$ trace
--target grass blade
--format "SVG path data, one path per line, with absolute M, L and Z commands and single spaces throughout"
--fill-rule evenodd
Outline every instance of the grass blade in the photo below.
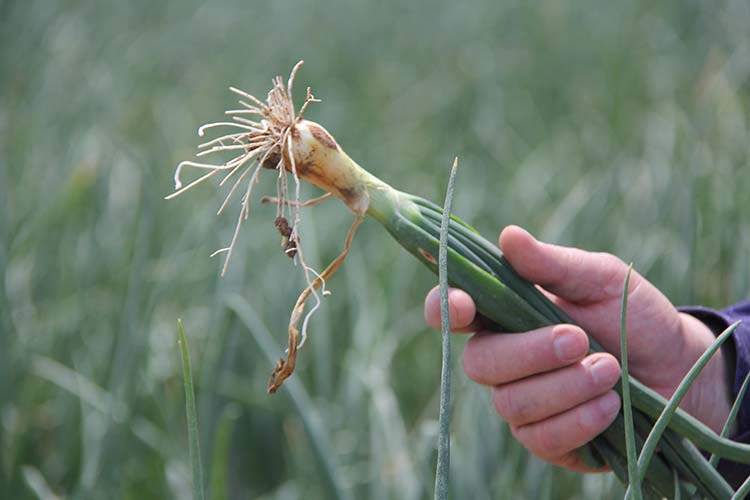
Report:
M 671 418 L 695 379 L 717 350 L 731 335 L 741 321 L 737 321 L 721 333 L 717 338 L 700 357 L 685 376 L 654 425 L 654 426 L 647 439 L 641 452 L 638 462 L 638 472 L 641 477 L 646 470 L 651 459 L 656 449 L 658 443 Z
M 447 500 L 449 491 L 450 447 L 450 323 L 448 297 L 448 274 L 447 270 L 448 258 L 448 237 L 457 168 L 458 159 L 455 157 L 450 174 L 441 224 L 438 260 L 441 320 L 442 352 L 439 421 L 438 451 L 435 484 L 435 500 Z
M 750 381 L 750 373 L 745 378 L 731 409 L 728 418 L 724 425 L 720 434 L 721 437 L 727 437 L 728 434 L 738 414 L 742 402 Z M 714 467 L 718 466 L 719 458 L 716 454 L 712 454 L 710 458 L 709 463 Z
M 229 470 L 230 466 L 229 459 L 231 451 L 232 436 L 236 422 L 240 414 L 240 410 L 236 403 L 230 403 L 223 409 L 216 427 L 215 436 L 211 462 L 210 483 L 209 491 L 211 500 L 228 500 L 229 474 Z
M 633 267 L 631 262 L 628 268 L 623 287 L 620 327 L 621 368 L 622 390 L 622 401 L 625 423 L 625 435 L 629 484 L 626 494 L 626 499 L 642 500 L 643 496 L 641 491 L 640 478 L 636 453 L 635 432 L 633 420 L 633 410 L 630 397 L 630 385 L 629 381 L 626 324 L 628 290 L 629 282 Z
M 39 500 L 60 500 L 60 497 L 54 493 L 49 485 L 39 470 L 35 467 L 29 465 L 21 466 L 22 477 L 28 486 Z
M 192 371 L 187 344 L 182 323 L 178 318 L 179 345 L 181 350 L 184 382 L 189 447 L 192 475 L 192 488 L 194 500 L 204 500 L 204 490 L 201 459 L 199 441 L 199 433 L 193 383 Z

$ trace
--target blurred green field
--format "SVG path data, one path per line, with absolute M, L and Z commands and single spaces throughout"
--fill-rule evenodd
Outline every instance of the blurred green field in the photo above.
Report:
M 297 81 L 298 100 L 307 84 L 323 102 L 310 107 L 307 117 L 325 124 L 351 156 L 375 174 L 403 190 L 441 201 L 453 155 L 462 159 L 454 210 L 492 239 L 506 223 L 520 224 L 546 240 L 616 253 L 654 281 L 676 303 L 722 307 L 750 294 L 750 7 L 748 1 L 501 1 L 219 1 L 0 1 L 0 498 L 139 499 L 190 498 L 190 472 L 176 320 L 183 318 L 193 358 L 208 499 L 424 499 L 432 497 L 441 341 L 422 324 L 422 298 L 437 279 L 398 247 L 375 222 L 364 223 L 343 270 L 328 284 L 333 293 L 313 320 L 295 377 L 275 396 L 266 395 L 267 376 L 286 342 L 286 322 L 304 279 L 279 250 L 272 209 L 256 201 L 226 277 L 220 278 L 221 259 L 207 257 L 231 239 L 236 211 L 214 216 L 223 192 L 207 184 L 169 203 L 174 165 L 195 153 L 197 126 L 217 119 L 234 103 L 229 84 L 262 96 L 274 75 L 287 73 L 299 58 L 306 61 Z M 455 338 L 451 497 L 462 499 L 618 498 L 622 491 L 609 475 L 577 476 L 528 457 L 494 414 L 486 391 L 469 383 L 459 368 L 463 339 Z M 341 203 L 330 202 L 305 212 L 307 258 L 319 268 L 339 252 L 351 217 Z M 273 193 L 270 175 L 255 192 Z

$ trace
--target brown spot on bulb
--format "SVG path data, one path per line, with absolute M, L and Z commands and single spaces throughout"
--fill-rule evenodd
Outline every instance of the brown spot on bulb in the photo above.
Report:
M 329 148 L 334 149 L 338 149 L 338 146 L 334 138 L 324 129 L 318 125 L 313 123 L 309 123 L 309 129 L 314 138 L 318 140 L 322 144 Z

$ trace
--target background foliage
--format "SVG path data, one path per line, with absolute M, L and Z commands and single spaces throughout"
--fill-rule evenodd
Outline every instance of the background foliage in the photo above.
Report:
M 196 126 L 216 119 L 234 102 L 228 84 L 262 95 L 275 74 L 286 74 L 298 59 L 306 59 L 297 90 L 309 84 L 323 101 L 309 110 L 365 168 L 402 189 L 441 201 L 452 156 L 461 157 L 455 211 L 491 238 L 508 223 L 521 224 L 545 240 L 616 253 L 657 283 L 676 304 L 698 303 L 718 307 L 749 296 L 750 284 L 750 4 L 746 1 L 440 1 L 146 1 L 0 0 L 0 489 L 6 498 L 189 498 L 190 482 L 176 318 L 183 317 L 192 352 L 209 498 L 327 498 L 418 499 L 431 497 L 434 469 L 440 341 L 421 320 L 422 295 L 437 281 L 371 222 L 365 224 L 341 273 L 329 284 L 334 293 L 311 324 L 311 335 L 292 383 L 272 398 L 264 390 L 273 359 L 282 354 L 287 316 L 304 281 L 279 250 L 270 208 L 257 205 L 225 279 L 218 278 L 221 261 L 207 256 L 230 239 L 235 215 L 213 216 L 222 193 L 208 185 L 170 203 L 161 199 L 171 191 L 173 166 L 194 154 Z M 455 498 L 600 498 L 621 491 L 607 474 L 582 478 L 527 457 L 494 414 L 485 391 L 467 382 L 456 363 L 452 487 Z M 330 202 L 305 213 L 308 226 L 303 235 L 310 260 L 320 267 L 339 251 L 351 217 L 340 203 Z M 453 339 L 458 360 L 463 339 Z

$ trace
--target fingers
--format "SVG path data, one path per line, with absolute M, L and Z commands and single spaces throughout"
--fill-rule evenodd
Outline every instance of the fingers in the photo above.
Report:
M 588 252 L 577 248 L 564 247 L 541 242 L 537 240 L 525 230 L 517 226 L 508 226 L 501 233 L 499 243 L 505 256 L 516 271 L 526 279 L 542 286 L 553 293 L 571 302 L 588 303 L 618 297 L 622 294 L 622 286 L 627 270 L 626 264 L 612 254 Z M 634 272 L 631 277 L 630 287 L 632 291 L 640 277 Z
M 620 369 L 616 360 L 611 354 L 598 353 L 587 357 L 582 361 L 561 369 L 493 387 L 493 400 L 497 413 L 512 426 L 518 427 L 542 421 L 556 415 L 563 413 L 606 393 L 611 389 L 620 377 Z
M 570 461 L 570 453 L 591 440 L 607 428 L 614 420 L 620 408 L 620 400 L 618 394 L 614 391 L 609 391 L 604 394 L 586 402 L 570 410 L 535 423 L 517 427 L 511 426 L 512 433 L 527 449 L 540 458 L 555 463 Z
M 477 334 L 467 342 L 463 355 L 464 370 L 471 379 L 480 384 L 493 386 L 503 384 L 534 375 L 554 370 L 571 364 L 582 359 L 588 352 L 588 338 L 581 328 L 571 325 L 556 325 L 524 333 L 499 335 L 487 334 Z
M 575 450 L 591 440 L 609 426 L 616 416 L 620 406 L 619 396 L 612 389 L 620 375 L 619 365 L 615 357 L 607 353 L 596 353 L 586 356 L 588 349 L 588 337 L 580 328 L 572 325 L 557 325 L 519 334 L 497 335 L 486 333 L 476 335 L 468 341 L 464 353 L 464 370 L 470 378 L 481 384 L 493 386 L 493 402 L 497 413 L 507 421 L 515 437 L 530 451 L 539 457 L 554 464 L 580 471 L 591 471 L 580 459 Z
M 480 323 L 476 316 L 476 308 L 473 300 L 465 291 L 458 289 L 449 289 L 449 314 L 451 331 L 464 333 L 480 331 L 481 327 Z M 425 299 L 424 310 L 425 321 L 433 328 L 440 330 L 441 324 L 440 304 L 439 287 L 434 287 L 428 294 Z

